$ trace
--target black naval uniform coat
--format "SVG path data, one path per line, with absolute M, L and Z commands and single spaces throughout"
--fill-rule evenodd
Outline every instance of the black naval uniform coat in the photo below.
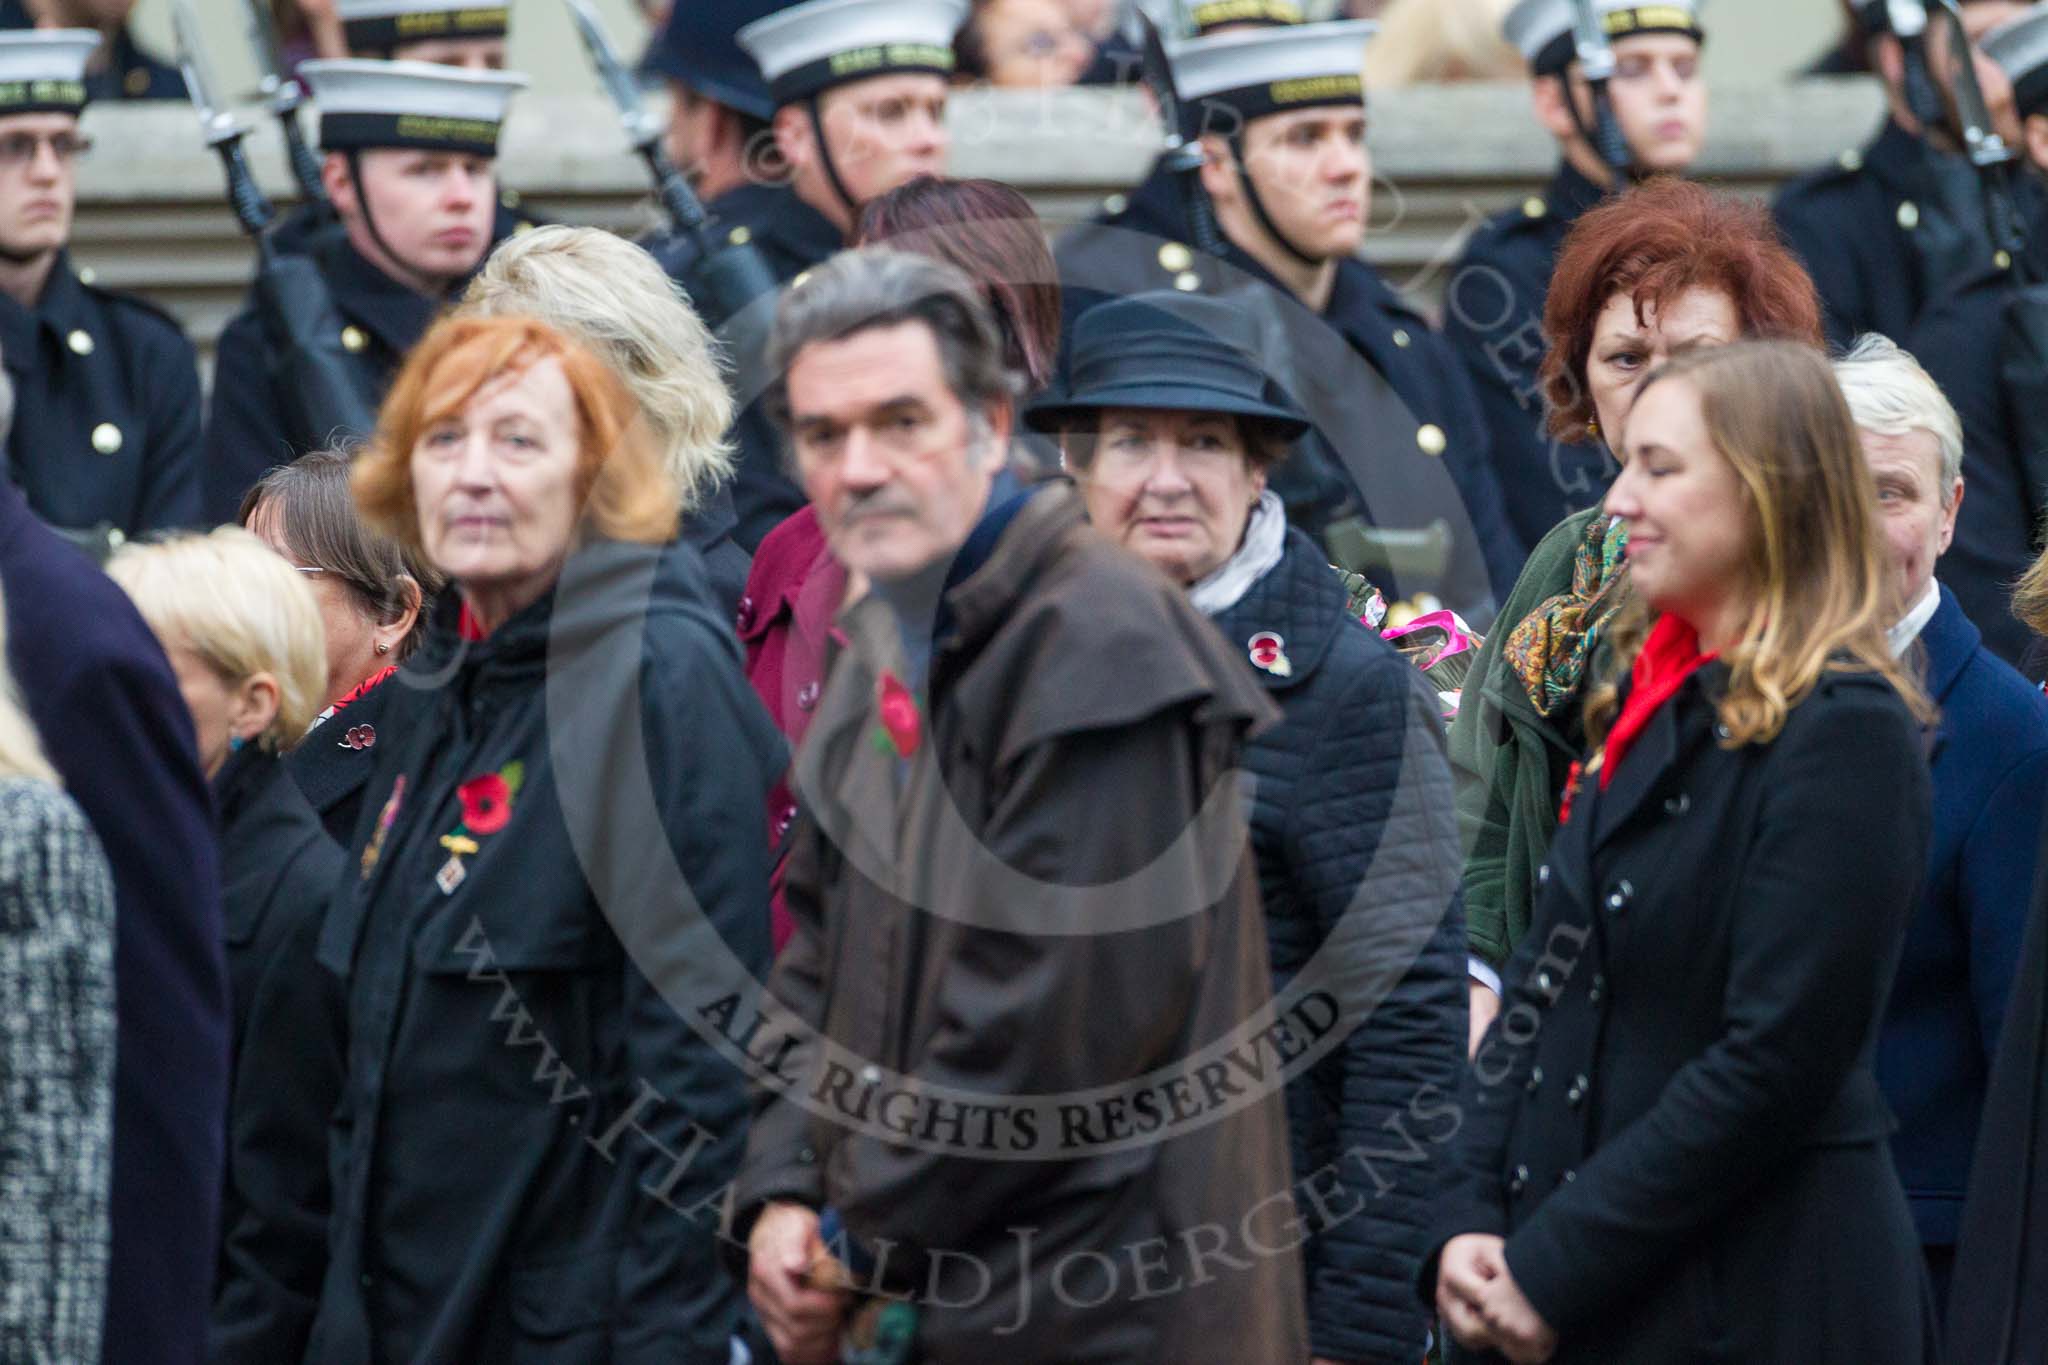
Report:
M 1571 226 L 1606 193 L 1567 162 L 1561 162 L 1544 192 L 1489 218 L 1473 233 L 1446 285 L 1443 333 L 1461 355 L 1485 421 L 1492 461 L 1510 523 L 1523 546 L 1533 548 L 1561 519 L 1600 500 L 1616 470 L 1599 442 L 1555 442 L 1545 431 L 1546 404 L 1537 378 L 1546 347 L 1539 329 L 1556 255 Z
M 2034 557 L 2048 486 L 2038 457 L 2031 474 L 2011 395 L 1999 371 L 2006 311 L 2016 292 L 2013 271 L 1986 267 L 1929 305 L 1908 337 L 1898 339 L 1918 358 L 1955 408 L 1963 424 L 1965 493 L 1951 546 L 1941 557 L 1941 577 L 1992 651 L 2039 682 L 2045 661 L 2036 655 L 2034 633 L 2010 613 L 2012 585 Z
M 1772 207 L 1780 229 L 1811 275 L 1823 304 L 1824 325 L 1830 345 L 1845 346 L 1861 333 L 1879 332 L 1902 344 L 1924 308 L 1965 273 L 1990 265 L 1991 250 L 1983 223 L 1973 171 L 1958 158 L 1943 157 L 1890 119 L 1864 149 L 1845 152 L 1836 164 L 1805 174 L 1781 190 Z M 1962 212 L 1943 211 L 1943 202 L 1962 204 Z
M 343 856 L 278 757 L 247 746 L 229 758 L 212 782 L 221 824 L 224 924 L 234 1023 L 227 1162 L 221 1217 L 222 1253 L 209 1336 L 211 1365 L 301 1360 L 326 1264 L 329 1125 L 341 1090 L 340 982 L 316 962 L 318 933 L 325 907 L 342 874 Z
M 61 529 L 110 528 L 125 535 L 196 525 L 200 519 L 200 389 L 195 352 L 175 320 L 145 301 L 85 285 L 64 256 L 59 257 L 36 307 L 30 310 L 0 295 L 0 354 L 14 389 L 14 421 L 7 440 L 8 474 L 43 521 Z
M 223 331 L 218 347 L 213 396 L 206 440 L 204 510 L 209 521 L 233 521 L 244 493 L 269 469 L 324 446 L 330 433 L 300 430 L 285 386 L 291 381 L 273 368 L 265 321 L 253 297 Z M 380 394 L 387 389 L 407 353 L 423 334 L 442 304 L 390 278 L 356 251 L 338 227 L 317 239 L 310 248 L 344 321 L 341 346 L 366 371 L 365 387 Z
M 741 327 L 700 304 L 700 314 L 726 343 L 734 364 L 735 391 L 741 408 L 732 432 L 740 454 L 731 496 L 736 522 L 731 539 L 750 556 L 768 531 L 805 504 L 805 496 L 786 473 L 782 442 L 758 398 L 766 386 L 761 353 L 772 305 L 758 300 Z M 714 239 L 723 239 L 744 228 L 780 285 L 818 265 L 845 246 L 843 235 L 831 221 L 785 187 L 749 184 L 711 200 L 706 206 Z M 667 271 L 696 302 L 708 297 L 697 271 L 698 253 L 689 238 L 673 238 L 649 244 Z
M 1602 791 L 1596 774 L 1585 779 L 1541 874 L 1532 925 L 1505 971 L 1503 1009 L 1465 1075 L 1454 1167 L 1419 1288 L 1433 1296 L 1437 1250 L 1460 1232 L 1502 1235 L 1510 1273 L 1558 1336 L 1557 1365 L 1694 1361 L 1914 1365 L 1938 1359 L 1931 1291 L 1887 1139 L 1894 1125 L 1871 1068 L 1880 1022 L 1924 871 L 1931 819 L 1930 781 L 1915 723 L 1888 684 L 1868 674 L 1825 673 L 1771 742 L 1724 749 L 1713 704 L 1728 686 L 1726 665 L 1709 662 L 1653 715 Z
M 1321 323 L 1392 390 L 1389 407 L 1412 436 L 1376 448 L 1425 456 L 1415 468 L 1370 471 L 1364 488 L 1318 433 L 1304 441 L 1272 476 L 1292 522 L 1318 538 L 1330 523 L 1356 513 L 1375 526 L 1421 525 L 1444 513 L 1456 540 L 1473 541 L 1438 594 L 1472 612 L 1504 596 L 1520 567 L 1524 550 L 1508 521 L 1486 454 L 1487 436 L 1461 368 L 1444 339 L 1363 260 L 1342 260 Z M 1067 328 L 1087 308 L 1115 294 L 1174 289 L 1267 296 L 1271 304 L 1239 343 L 1259 349 L 1276 369 L 1272 377 L 1314 416 L 1357 417 L 1332 390 L 1351 387 L 1344 353 L 1334 354 L 1335 368 L 1317 363 L 1315 340 L 1289 321 L 1311 316 L 1273 275 L 1232 243 L 1220 263 L 1198 256 L 1175 227 L 1180 203 L 1168 177 L 1156 172 L 1112 212 L 1066 233 L 1056 245 Z M 1390 511 L 1400 495 L 1417 494 L 1429 509 L 1413 521 Z M 1439 462 L 1449 481 L 1430 499 L 1419 472 Z M 1274 357 L 1275 332 L 1284 333 L 1287 357 Z

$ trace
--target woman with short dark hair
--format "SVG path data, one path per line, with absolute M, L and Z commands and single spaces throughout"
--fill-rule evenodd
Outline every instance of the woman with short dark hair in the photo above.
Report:
M 1852 420 L 1824 355 L 1808 345 L 1752 341 L 1690 353 L 1653 372 L 1633 397 L 1622 472 L 1603 506 L 1625 528 L 1634 590 L 1610 626 L 1611 657 L 1586 705 L 1592 753 L 1568 778 L 1565 815 L 1539 875 L 1533 922 L 1504 973 L 1504 1012 L 1479 1047 L 1460 1094 L 1454 1182 L 1439 1211 L 1422 1288 L 1460 1344 L 1520 1361 L 1593 1362 L 1702 1360 L 1911 1365 L 1939 1359 L 1931 1289 L 1888 1143 L 1893 1124 L 1871 1062 L 1927 854 L 1932 802 L 1920 734 L 1933 709 L 1886 639 L 1896 614 L 1872 485 Z
M 326 674 L 319 713 L 303 740 L 293 735 L 285 763 L 337 844 L 347 847 L 356 833 L 362 784 L 373 765 L 372 751 L 380 738 L 389 692 L 382 687 L 423 638 L 426 609 L 442 586 L 442 576 L 392 539 L 367 529 L 357 511 L 349 485 L 352 452 L 328 449 L 271 470 L 244 496 L 238 520 L 305 576 L 320 610 L 326 646 Z

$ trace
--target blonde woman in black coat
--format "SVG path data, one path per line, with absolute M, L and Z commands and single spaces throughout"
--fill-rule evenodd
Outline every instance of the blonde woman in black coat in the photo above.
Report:
M 1772 341 L 1693 353 L 1658 371 L 1641 391 L 1624 433 L 1629 455 L 1606 508 L 1626 521 L 1638 605 L 1618 623 L 1614 657 L 1627 670 L 1588 700 L 1593 751 L 1567 785 L 1567 813 L 1542 872 L 1532 928 L 1510 963 L 1503 1011 L 1474 1056 L 1457 1144 L 1457 1184 L 1439 1219 L 1424 1287 L 1459 1343 L 1518 1362 L 1724 1360 L 1891 1365 L 1935 1359 L 1933 1313 L 1913 1225 L 1886 1143 L 1891 1123 L 1871 1070 L 1872 1049 L 1927 855 L 1931 794 L 1919 736 L 1930 709 L 1887 649 L 1885 628 L 1895 617 L 1855 429 L 1823 356 L 1808 347 Z

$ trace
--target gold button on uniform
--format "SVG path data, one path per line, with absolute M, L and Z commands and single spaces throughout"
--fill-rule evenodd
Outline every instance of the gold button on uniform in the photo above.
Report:
M 1168 271 L 1177 273 L 1189 270 L 1193 263 L 1193 255 L 1189 248 L 1178 242 L 1169 242 L 1159 248 L 1157 255 L 1160 266 Z
M 1852 148 L 1841 153 L 1838 159 L 1838 163 L 1843 170 L 1853 173 L 1862 169 L 1863 161 L 1860 151 Z
M 2005 250 L 2001 249 L 1994 253 L 1994 266 L 2001 271 L 2009 269 L 2011 265 L 2011 255 Z
M 119 451 L 123 443 L 123 435 L 118 427 L 110 423 L 103 423 L 95 427 L 91 435 L 91 441 L 95 450 L 104 455 L 112 455 Z
M 1447 439 L 1442 429 L 1435 424 L 1424 424 L 1418 429 L 1416 438 L 1418 446 L 1425 454 L 1432 456 L 1441 456 L 1447 446 Z
M 150 74 L 145 68 L 133 68 L 126 73 L 123 80 L 124 92 L 131 98 L 141 98 L 147 95 L 150 85 Z
M 523 220 L 515 224 L 512 235 L 517 238 L 533 231 L 537 225 L 532 222 Z
M 521 197 L 518 191 L 511 189 L 501 191 L 501 202 L 504 207 L 511 210 L 515 210 L 521 205 Z
M 1405 329 L 1396 328 L 1392 334 L 1392 339 L 1398 348 L 1408 348 L 1411 344 L 1411 336 Z
M 1111 194 L 1103 199 L 1101 206 L 1102 211 L 1105 215 L 1112 216 L 1120 215 L 1128 209 L 1128 198 L 1122 194 Z
M 362 330 L 353 325 L 345 325 L 341 333 L 341 342 L 345 350 L 351 353 L 359 353 L 365 350 L 368 344 L 368 338 Z
M 88 266 L 77 271 L 77 277 L 82 285 L 91 286 L 96 282 L 96 271 Z
M 1920 220 L 1920 213 L 1915 203 L 1909 200 L 1901 202 L 1897 210 L 1896 219 L 1899 226 L 1903 229 L 1910 231 L 1916 228 Z
M 1194 271 L 1184 271 L 1176 276 L 1173 282 L 1175 288 L 1184 292 L 1194 292 L 1200 289 L 1201 283 L 1200 278 Z
M 733 246 L 745 246 L 751 241 L 751 230 L 745 226 L 736 226 L 728 233 L 728 243 Z
M 75 329 L 68 334 L 67 341 L 70 350 L 81 357 L 92 354 L 95 348 L 95 344 L 90 334 L 81 329 Z
M 1547 206 L 1543 198 L 1533 196 L 1523 201 L 1522 210 L 1526 218 L 1535 219 L 1544 217 L 1547 212 Z

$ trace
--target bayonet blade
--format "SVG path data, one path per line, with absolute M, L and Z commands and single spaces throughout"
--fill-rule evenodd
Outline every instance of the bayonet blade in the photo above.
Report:
M 204 55 L 202 30 L 191 0 L 172 0 L 172 18 L 179 60 L 191 102 L 199 114 L 207 144 L 216 146 L 241 136 L 246 130 L 218 99 L 218 88 Z
M 267 98 L 275 99 L 286 85 L 281 47 L 273 16 L 265 0 L 242 0 L 245 33 L 258 65 L 260 92 Z
M 637 147 L 660 134 L 645 110 L 637 83 L 619 58 L 600 17 L 590 0 L 565 0 L 586 50 L 609 97 L 615 106 L 630 140 Z

